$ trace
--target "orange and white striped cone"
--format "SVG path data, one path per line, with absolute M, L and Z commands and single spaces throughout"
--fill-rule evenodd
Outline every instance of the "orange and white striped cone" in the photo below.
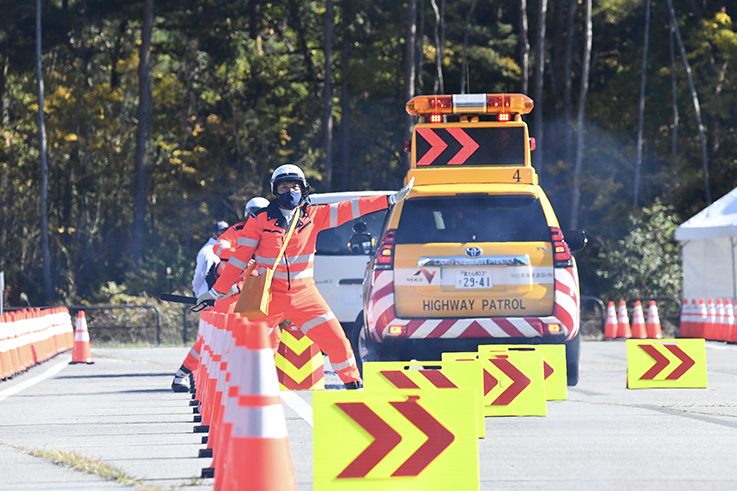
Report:
M 657 306 L 655 301 L 651 299 L 648 310 L 647 329 L 647 337 L 651 339 L 662 339 L 662 329 L 659 317 Z
M 680 338 L 686 338 L 690 337 L 691 325 L 690 327 L 691 315 L 691 308 L 689 303 L 687 299 L 684 299 L 681 309 L 679 325 L 677 337 Z
M 709 340 L 715 339 L 716 312 L 715 304 L 713 298 L 709 298 L 707 302 L 707 316 L 706 321 L 704 325 L 703 338 Z
M 619 305 L 618 314 L 618 327 L 617 338 L 626 338 L 628 339 L 632 337 L 632 334 L 628 315 L 627 308 L 625 301 L 620 301 Z
M 697 338 L 704 338 L 708 316 L 707 307 L 705 302 L 703 298 L 699 298 L 698 309 L 693 314 L 694 324 L 693 333 L 692 337 Z
M 725 303 L 725 307 L 727 322 L 729 325 L 729 333 L 728 342 L 733 343 L 737 343 L 737 326 L 735 322 L 735 315 L 734 306 L 731 299 L 727 299 Z
M 71 364 L 82 363 L 92 364 L 94 363 L 91 351 L 90 341 L 85 312 L 80 310 L 78 313 L 77 324 L 74 336 L 74 343 Z
M 647 336 L 646 326 L 644 316 L 644 314 L 641 302 L 638 300 L 635 304 L 634 308 L 632 325 L 631 326 L 632 337 L 639 339 L 645 339 Z
M 216 476 L 223 474 L 222 491 L 234 491 L 246 489 L 254 491 L 297 491 L 297 485 L 287 436 L 286 423 L 280 397 L 280 391 L 274 359 L 273 342 L 269 339 L 268 325 L 261 321 L 249 321 L 245 318 L 237 318 L 233 334 L 234 339 L 228 365 L 239 368 L 231 371 L 231 377 L 223 423 L 231 425 L 231 434 L 215 472 Z
M 714 339 L 720 341 L 726 341 L 728 334 L 728 328 L 725 317 L 726 314 L 723 301 L 720 297 L 716 302 L 716 317 L 714 331 Z
M 607 308 L 607 318 L 605 326 L 604 339 L 612 339 L 617 337 L 617 316 L 614 301 L 609 301 Z

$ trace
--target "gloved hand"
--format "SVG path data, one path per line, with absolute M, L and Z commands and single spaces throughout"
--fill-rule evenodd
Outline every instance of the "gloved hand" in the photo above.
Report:
M 224 295 L 211 288 L 211 289 L 206 292 L 198 297 L 196 303 L 197 306 L 202 305 L 214 305 L 214 303 Z
M 399 202 L 403 201 L 407 197 L 411 190 L 413 186 L 414 180 L 414 176 L 408 184 L 395 193 L 390 195 L 388 195 L 388 199 L 389 205 L 394 205 Z

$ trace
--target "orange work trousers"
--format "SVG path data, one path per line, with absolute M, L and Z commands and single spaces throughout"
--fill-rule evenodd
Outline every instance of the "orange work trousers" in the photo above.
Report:
M 272 291 L 272 297 L 269 307 L 269 314 L 260 320 L 264 321 L 270 326 L 277 327 L 274 332 L 281 336 L 277 326 L 284 320 L 290 320 L 327 355 L 333 368 L 344 383 L 360 381 L 360 377 L 353 351 L 340 323 L 337 319 L 316 287 L 313 285 L 286 292 Z

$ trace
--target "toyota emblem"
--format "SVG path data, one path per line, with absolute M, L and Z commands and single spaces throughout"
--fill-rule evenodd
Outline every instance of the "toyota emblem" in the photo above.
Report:
M 482 252 L 481 248 L 475 247 L 468 247 L 465 252 L 466 255 L 470 258 L 476 258 L 481 256 Z

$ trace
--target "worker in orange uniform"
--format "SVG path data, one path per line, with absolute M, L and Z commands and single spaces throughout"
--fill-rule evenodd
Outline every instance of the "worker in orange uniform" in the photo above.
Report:
M 268 315 L 262 319 L 276 328 L 282 320 L 290 320 L 325 353 L 347 389 L 361 388 L 360 376 L 352 349 L 339 322 L 317 289 L 313 277 L 313 263 L 318 233 L 325 229 L 335 227 L 358 217 L 384 209 L 405 199 L 411 190 L 413 181 L 396 193 L 355 199 L 326 205 L 313 205 L 308 202 L 309 185 L 301 169 L 294 164 L 285 164 L 275 170 L 271 178 L 271 190 L 277 199 L 248 222 L 239 235 L 236 249 L 224 266 L 221 276 L 210 290 L 198 298 L 198 303 L 222 298 L 236 281 L 254 255 L 260 274 L 273 266 L 293 219 L 299 220 L 273 276 L 271 301 Z
M 206 276 L 201 280 L 211 287 L 217 279 L 219 269 L 230 257 L 236 243 L 237 234 L 244 226 L 249 217 L 254 215 L 270 203 L 264 197 L 254 197 L 245 205 L 245 220 L 230 227 L 224 222 L 218 222 L 218 235 L 213 234 L 213 239 L 218 239 L 212 244 L 208 241 L 211 251 L 218 259 L 211 267 Z M 198 339 L 187 354 L 184 361 L 175 374 L 171 387 L 174 392 L 195 392 L 194 377 L 190 374 L 198 368 L 200 352 L 203 339 L 199 336 Z M 184 382 L 189 376 L 189 386 Z M 198 254 L 198 268 L 200 257 Z M 223 228 L 221 224 L 226 224 Z

